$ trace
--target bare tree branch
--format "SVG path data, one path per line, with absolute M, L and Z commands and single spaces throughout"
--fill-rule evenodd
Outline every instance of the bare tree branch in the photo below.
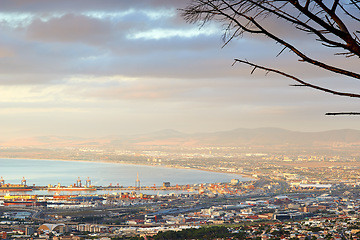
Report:
M 324 115 L 330 115 L 334 116 L 339 115 L 360 115 L 360 112 L 329 112 Z
M 289 49 L 299 57 L 301 61 L 306 62 L 332 72 L 344 75 L 353 78 L 360 79 L 360 74 L 330 65 L 312 58 L 305 54 L 296 47 L 284 39 L 274 34 L 265 28 L 256 18 L 260 16 L 268 17 L 271 13 L 279 18 L 296 25 L 298 25 L 317 35 L 321 41 L 330 44 L 327 46 L 338 47 L 349 51 L 349 56 L 357 55 L 360 56 L 360 46 L 354 38 L 348 32 L 346 27 L 342 27 L 344 23 L 324 5 L 320 2 L 322 12 L 328 12 L 333 14 L 329 17 L 335 21 L 340 27 L 336 28 L 322 20 L 317 13 L 313 13 L 301 6 L 299 2 L 295 0 L 282 1 L 276 0 L 272 1 L 268 0 L 259 1 L 251 0 L 241 0 L 237 1 L 221 0 L 194 0 L 195 4 L 198 1 L 198 5 L 194 4 L 187 8 L 182 10 L 184 18 L 189 22 L 206 21 L 212 20 L 216 17 L 222 17 L 218 21 L 228 21 L 227 32 L 238 27 L 241 31 L 236 30 L 232 36 L 231 34 L 231 39 L 246 32 L 253 34 L 261 34 L 266 36 L 281 44 L 285 47 Z M 323 27 L 326 31 L 322 30 L 318 30 L 305 23 L 305 22 L 293 17 L 281 10 L 285 5 L 283 2 L 291 4 L 297 9 L 302 11 L 301 13 L 306 15 L 311 20 Z M 331 33 L 341 39 L 346 39 L 346 44 L 331 40 L 323 35 L 327 33 Z M 276 7 L 274 3 L 282 2 L 281 7 Z M 246 22 L 241 22 L 241 19 L 246 20 Z M 318 3 L 319 0 L 312 0 Z M 343 28 L 343 31 L 339 28 Z
M 317 39 L 321 47 L 336 49 L 335 56 L 344 56 L 344 59 L 351 57 L 360 57 L 360 39 L 358 36 L 360 29 L 353 29 L 360 26 L 360 0 L 341 1 L 337 0 L 328 1 L 318 0 L 201 0 L 192 0 L 190 5 L 186 8 L 181 10 L 184 18 L 190 23 L 201 22 L 202 27 L 207 21 L 217 21 L 222 23 L 226 26 L 224 36 L 224 46 L 236 38 L 246 33 L 263 35 L 284 46 L 277 56 L 279 56 L 286 48 L 300 58 L 299 61 L 307 63 L 327 71 L 349 77 L 351 79 L 360 80 L 360 73 L 355 71 L 346 69 L 343 66 L 327 64 L 324 60 L 320 60 L 303 50 L 302 46 L 289 40 L 267 25 L 265 19 L 270 18 L 274 21 L 289 24 L 294 30 L 304 34 L 313 34 Z M 262 66 L 245 60 L 235 59 L 235 63 L 238 62 L 252 67 L 251 75 L 257 69 L 264 70 L 266 73 L 273 72 L 291 79 L 299 83 L 291 86 L 307 87 L 339 96 L 355 98 L 360 98 L 360 94 L 356 93 L 339 91 L 317 85 L 300 79 L 283 71 Z M 326 115 L 359 115 L 355 112 L 329 114 Z
M 238 62 L 254 67 L 250 74 L 252 74 L 257 68 L 268 72 L 273 72 L 291 79 L 301 84 L 300 86 L 304 86 L 318 90 L 322 91 L 323 92 L 329 93 L 340 96 L 352 97 L 356 98 L 360 98 L 360 94 L 350 93 L 337 91 L 326 88 L 312 84 L 311 84 L 300 79 L 296 77 L 278 70 L 258 65 L 245 60 L 238 59 L 234 59 L 235 61 L 234 63 Z M 298 86 L 300 85 L 296 85 L 294 86 Z

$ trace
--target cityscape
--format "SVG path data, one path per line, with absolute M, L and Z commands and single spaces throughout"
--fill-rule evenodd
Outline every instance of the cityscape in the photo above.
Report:
M 360 236 L 359 224 L 360 196 L 360 167 L 359 154 L 354 146 L 356 139 L 344 146 L 345 142 L 336 142 L 346 151 L 339 151 L 336 147 L 330 151 L 326 150 L 328 144 L 333 145 L 332 140 L 320 147 L 297 153 L 292 149 L 300 146 L 272 147 L 245 146 L 239 147 L 205 146 L 133 145 L 128 145 L 123 149 L 108 145 L 108 148 L 89 146 L 58 148 L 36 148 L 36 155 L 32 155 L 35 149 L 28 146 L 20 149 L 12 147 L 2 147 L 1 158 L 18 157 L 27 157 L 48 158 L 52 156 L 73 161 L 101 161 L 119 164 L 132 164 L 227 173 L 231 175 L 231 180 L 227 182 L 201 182 L 194 184 L 181 184 L 165 181 L 160 185 L 143 185 L 139 174 L 133 176 L 133 184 L 127 186 L 116 184 L 97 186 L 92 184 L 91 176 L 85 179 L 77 178 L 72 185 L 27 185 L 30 179 L 20 178 L 18 183 L 8 183 L 6 179 L 0 178 L 2 213 L 0 224 L 5 238 L 52 238 L 56 239 L 107 238 L 125 239 L 130 238 L 176 238 L 172 233 L 194 234 L 205 227 L 209 230 L 218 228 L 228 237 L 244 239 L 272 239 L 276 238 L 289 239 L 355 239 Z
M 360 137 L 359 116 L 360 0 L 180 0 L 0 0 L 0 239 L 49 240 L 231 240 L 355 240 L 360 238 Z

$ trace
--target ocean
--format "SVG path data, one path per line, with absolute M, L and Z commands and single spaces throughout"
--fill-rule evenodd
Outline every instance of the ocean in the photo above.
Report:
M 66 186 L 74 184 L 79 177 L 84 185 L 88 176 L 93 186 L 108 186 L 111 184 L 114 186 L 134 186 L 138 174 L 141 186 L 160 186 L 165 182 L 169 182 L 172 186 L 176 185 L 210 183 L 229 182 L 234 178 L 242 181 L 246 181 L 251 179 L 235 174 L 214 172 L 190 169 L 185 169 L 167 168 L 159 166 L 147 166 L 116 163 L 98 162 L 70 161 L 48 160 L 22 159 L 0 159 L 0 176 L 2 176 L 6 183 L 16 184 L 20 184 L 22 177 L 26 179 L 28 185 L 44 186 L 60 184 Z

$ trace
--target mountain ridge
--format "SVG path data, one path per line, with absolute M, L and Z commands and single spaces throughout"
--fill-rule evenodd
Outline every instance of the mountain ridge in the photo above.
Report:
M 7 147 L 50 147 L 81 146 L 99 146 L 112 145 L 117 146 L 121 145 L 152 146 L 212 146 L 240 146 L 262 145 L 266 146 L 283 145 L 304 146 L 344 144 L 360 144 L 360 130 L 350 129 L 341 129 L 313 132 L 307 132 L 288 130 L 280 128 L 237 128 L 232 130 L 200 133 L 183 133 L 173 129 L 166 129 L 149 133 L 129 135 L 113 135 L 105 137 L 98 137 L 90 138 L 70 136 L 55 136 L 51 135 L 28 138 L 22 138 L 11 141 L 4 141 L 0 142 L 0 146 Z

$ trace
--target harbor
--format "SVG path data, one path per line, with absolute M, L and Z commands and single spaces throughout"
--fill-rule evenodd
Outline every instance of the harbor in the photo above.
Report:
M 177 185 L 171 186 L 170 182 L 165 182 L 160 186 L 141 186 L 139 178 L 136 179 L 135 185 L 126 187 L 122 186 L 95 186 L 91 185 L 91 180 L 87 178 L 84 185 L 79 177 L 74 184 L 67 186 L 58 185 L 38 186 L 34 185 L 30 186 L 26 185 L 26 178 L 21 179 L 21 184 L 14 184 L 6 183 L 1 177 L 0 186 L 0 205 L 8 207 L 36 207 L 59 208 L 71 208 L 94 207 L 105 205 L 120 205 L 127 204 L 131 201 L 138 201 L 145 200 L 149 201 L 159 199 L 159 198 L 185 195 L 202 194 L 209 196 L 222 195 L 240 195 L 252 190 L 254 188 L 251 181 L 244 185 L 239 185 L 239 179 L 232 179 L 230 183 L 195 184 Z
M 55 195 L 64 192 L 75 192 L 90 193 L 98 191 L 189 191 L 198 191 L 204 188 L 204 184 L 193 184 L 179 185 L 171 186 L 170 182 L 165 182 L 160 186 L 152 185 L 154 186 L 141 186 L 139 178 L 137 178 L 135 186 L 125 186 L 115 185 L 115 186 L 111 184 L 107 186 L 95 186 L 91 185 L 91 181 L 88 177 L 86 180 L 86 184 L 83 186 L 80 176 L 74 184 L 67 186 L 62 186 L 60 183 L 56 185 L 39 186 L 33 185 L 32 186 L 26 185 L 26 179 L 24 178 L 22 179 L 20 184 L 5 183 L 4 179 L 1 176 L 0 183 L 0 197 L 2 194 L 1 193 L 21 193 L 25 192 L 29 193 L 39 191 L 46 191 L 53 194 L 49 195 Z M 217 184 L 210 184 L 215 186 Z
M 171 199 L 175 196 L 182 198 L 183 196 L 206 195 L 210 197 L 220 195 L 239 195 L 244 194 L 252 188 L 252 180 L 235 174 L 212 172 L 190 169 L 181 169 L 160 167 L 142 166 L 114 163 L 69 161 L 22 159 L 0 159 L 0 163 L 3 167 L 0 179 L 0 206 L 7 208 L 21 207 L 28 208 L 52 208 L 56 209 L 63 208 L 95 208 L 103 206 L 126 206 L 130 204 L 149 203 L 159 201 L 159 199 Z M 246 183 L 246 186 L 235 186 L 239 183 Z M 12 171 L 13 175 L 6 175 Z M 42 171 L 38 172 L 41 166 Z M 19 164 L 14 165 L 14 161 Z
M 111 186 L 116 187 L 121 186 L 125 187 L 134 186 L 138 175 L 141 182 L 141 186 L 162 186 L 163 182 L 169 182 L 173 185 L 201 184 L 210 183 L 228 182 L 235 177 L 241 181 L 246 181 L 251 179 L 238 174 L 222 172 L 224 173 L 205 171 L 194 169 L 186 169 L 172 168 L 161 166 L 149 166 L 118 163 L 100 162 L 68 161 L 52 160 L 23 159 L 0 159 L 0 176 L 2 176 L 6 183 L 21 184 L 22 177 L 25 177 L 27 186 L 42 186 L 47 187 L 50 183 L 53 187 L 57 185 L 66 186 L 74 185 L 79 177 L 80 177 L 84 186 L 88 177 L 91 179 L 91 185 L 96 186 Z

